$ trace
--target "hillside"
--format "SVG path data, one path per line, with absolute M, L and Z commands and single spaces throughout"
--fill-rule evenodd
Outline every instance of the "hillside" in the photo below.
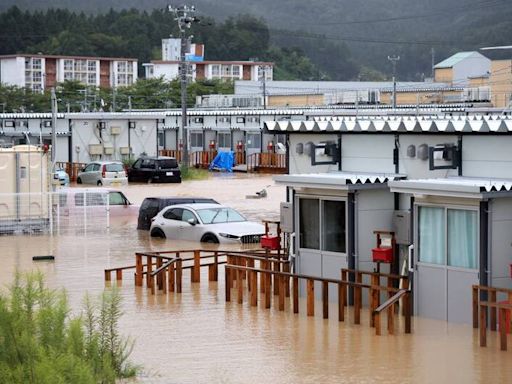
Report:
M 481 46 L 511 44 L 509 38 L 512 34 L 512 2 L 508 0 L 368 0 L 361 1 L 345 0 L 260 0 L 256 2 L 247 0 L 199 0 L 193 2 L 198 11 L 198 15 L 206 15 L 218 20 L 223 20 L 230 16 L 243 13 L 261 17 L 268 25 L 271 41 L 280 46 L 301 48 L 321 70 L 334 79 L 340 78 L 339 73 L 354 78 L 363 65 L 389 74 L 391 67 L 387 59 L 387 55 L 396 54 L 402 56 L 398 66 L 398 74 L 405 79 L 419 79 L 422 75 L 429 76 L 431 69 L 431 52 L 434 47 L 436 62 L 456 51 L 477 49 Z M 110 8 L 118 9 L 135 8 L 150 12 L 155 8 L 163 9 L 168 2 L 156 0 L 141 1 L 129 0 L 91 0 L 87 2 L 77 2 L 70 0 L 35 0 L 0 0 L 0 11 L 14 4 L 23 9 L 67 8 L 90 13 L 106 12 Z M 343 54 L 343 66 L 335 65 Z M 349 67 L 356 65 L 357 70 Z

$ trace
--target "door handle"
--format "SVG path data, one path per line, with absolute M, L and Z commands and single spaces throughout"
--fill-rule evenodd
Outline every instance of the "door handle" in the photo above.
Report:
M 408 248 L 408 268 L 409 272 L 414 272 L 414 269 L 412 265 L 412 257 L 414 248 L 414 244 L 411 244 Z

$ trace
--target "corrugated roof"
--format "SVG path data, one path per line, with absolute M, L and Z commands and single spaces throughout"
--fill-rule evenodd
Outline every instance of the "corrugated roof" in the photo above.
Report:
M 426 194 L 451 196 L 455 195 L 462 196 L 476 195 L 508 192 L 512 192 L 512 179 L 477 178 L 461 177 L 450 177 L 448 178 L 426 179 L 400 180 L 389 182 L 392 192 L 397 192 L 417 194 L 425 193 Z
M 358 187 L 365 185 L 386 185 L 387 181 L 404 179 L 407 175 L 397 174 L 375 173 L 369 173 L 331 172 L 326 173 L 297 174 L 287 175 L 274 176 L 274 181 L 278 184 L 282 184 L 290 186 L 303 187 L 312 187 L 351 189 L 358 189 Z
M 473 54 L 478 52 L 474 51 L 470 51 L 468 52 L 459 52 L 442 61 L 434 66 L 435 69 L 447 68 L 451 68 L 456 64 L 465 59 L 469 57 Z
M 315 120 L 301 121 L 265 121 L 264 126 L 270 133 L 290 132 L 399 132 L 455 133 L 460 132 L 483 133 L 497 133 L 512 132 L 512 119 L 508 117 L 475 115 L 471 117 L 460 117 L 446 118 L 423 116 L 417 116 L 399 117 L 391 116 L 341 117 L 335 117 L 315 118 Z

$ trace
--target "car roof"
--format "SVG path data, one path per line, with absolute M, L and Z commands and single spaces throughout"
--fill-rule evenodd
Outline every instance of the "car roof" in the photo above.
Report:
M 202 209 L 217 208 L 230 208 L 228 207 L 223 205 L 210 203 L 189 203 L 187 204 L 178 204 L 170 206 L 170 207 L 175 208 L 188 208 L 196 210 Z
M 122 166 L 122 162 L 118 161 L 92 161 L 88 163 L 87 164 L 87 165 L 92 164 L 121 164 Z
M 163 156 L 157 156 L 159 157 L 153 156 L 143 156 L 139 158 L 142 159 L 159 160 L 165 160 L 172 159 L 176 160 L 176 158 L 175 157 Z
M 78 188 L 72 187 L 74 188 L 61 188 L 56 191 L 59 193 L 70 193 L 68 194 L 81 193 L 87 192 L 96 193 L 117 192 L 122 192 L 121 190 L 110 188 L 82 188 Z
M 185 196 L 149 196 L 151 197 L 146 197 L 145 200 L 148 199 L 168 200 L 196 200 L 200 199 L 209 200 L 215 200 L 212 198 L 203 197 L 191 196 L 193 197 Z

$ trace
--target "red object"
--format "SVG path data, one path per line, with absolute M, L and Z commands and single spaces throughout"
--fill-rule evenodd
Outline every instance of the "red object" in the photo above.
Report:
M 215 147 L 215 141 L 211 140 L 213 141 L 210 141 L 209 146 L 210 149 L 214 149 Z
M 393 249 L 391 248 L 373 248 L 372 250 L 372 254 L 373 262 L 378 262 L 391 263 L 393 259 Z
M 42 148 L 44 153 L 47 153 L 49 150 L 49 145 L 47 144 L 43 144 Z M 512 265 L 511 266 L 512 268 Z
M 244 144 L 240 141 L 239 140 L 236 146 L 236 149 L 240 151 L 243 150 L 244 146 Z
M 506 310 L 505 321 L 505 325 L 506 333 L 509 334 L 511 329 L 511 310 Z M 502 301 L 498 303 L 501 304 L 512 304 L 508 301 Z M 501 317 L 501 311 L 499 311 L 499 315 L 500 317 L 499 322 L 500 324 L 502 320 Z
M 267 145 L 267 149 L 268 151 L 272 151 L 274 146 L 274 145 L 273 141 L 269 141 Z
M 280 238 L 276 236 L 269 236 L 265 235 L 261 237 L 261 246 L 262 248 L 266 248 L 272 250 L 278 250 L 281 248 L 280 243 Z
M 102 168 L 102 178 L 106 178 L 106 165 L 103 165 Z

